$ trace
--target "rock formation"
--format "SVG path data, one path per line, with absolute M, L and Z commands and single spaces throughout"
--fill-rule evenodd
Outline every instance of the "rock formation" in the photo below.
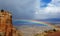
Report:
M 19 31 L 17 31 L 16 27 L 15 29 L 12 23 L 12 17 L 11 13 L 10 13 L 7 11 L 1 10 L 0 13 L 0 36 L 21 36 L 21 32 L 20 34 Z

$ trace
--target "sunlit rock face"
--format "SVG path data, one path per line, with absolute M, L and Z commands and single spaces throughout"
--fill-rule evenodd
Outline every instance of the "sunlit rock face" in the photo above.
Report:
M 16 28 L 13 27 L 12 21 L 12 17 L 11 13 L 10 13 L 7 11 L 1 10 L 0 13 L 0 36 L 21 36 L 21 35 L 17 33 L 19 33 Z

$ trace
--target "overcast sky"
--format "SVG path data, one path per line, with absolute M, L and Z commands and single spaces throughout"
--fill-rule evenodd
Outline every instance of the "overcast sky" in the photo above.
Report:
M 12 12 L 13 16 L 13 18 L 28 19 L 42 19 L 55 18 L 60 18 L 59 16 L 60 14 L 60 0 L 0 0 L 0 9 L 2 9 Z

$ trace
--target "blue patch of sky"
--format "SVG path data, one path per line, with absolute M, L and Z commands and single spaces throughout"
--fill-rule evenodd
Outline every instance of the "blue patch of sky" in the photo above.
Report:
M 47 7 L 48 3 L 49 3 L 53 0 L 42 0 L 40 1 L 41 3 L 40 7 Z

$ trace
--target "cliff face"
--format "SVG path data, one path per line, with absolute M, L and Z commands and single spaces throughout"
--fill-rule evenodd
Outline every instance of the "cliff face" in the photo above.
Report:
M 21 36 L 20 32 L 19 34 L 18 31 L 16 30 L 17 29 L 13 27 L 12 20 L 12 15 L 7 11 L 1 10 L 0 13 L 0 36 Z

